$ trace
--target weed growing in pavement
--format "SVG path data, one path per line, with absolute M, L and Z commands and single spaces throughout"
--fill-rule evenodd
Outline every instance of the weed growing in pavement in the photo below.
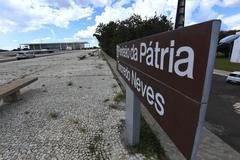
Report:
M 104 65 L 105 64 L 98 63 L 95 67 L 99 69 L 102 69 Z
M 114 101 L 118 103 L 124 99 L 125 99 L 125 93 L 121 92 L 123 91 L 118 91 L 120 92 L 117 92 L 115 96 L 113 98 Z
M 86 133 L 86 129 L 82 127 L 80 127 L 79 130 L 80 132 L 85 133 Z
M 76 118 L 74 119 L 73 120 L 74 125 L 75 124 L 79 124 L 79 120 L 80 119 Z
M 113 83 L 112 86 L 112 88 L 116 88 L 118 85 L 115 83 Z
M 90 143 L 90 146 L 89 144 L 88 148 L 90 152 L 91 154 L 92 152 L 92 154 L 96 152 L 96 149 L 94 144 Z
M 88 148 L 91 154 L 96 154 L 97 157 L 101 158 L 101 153 L 102 151 L 97 147 L 99 142 L 102 140 L 102 135 L 98 134 L 96 135 L 90 140 L 90 144 L 89 144 Z
M 100 58 L 105 61 L 106 61 L 106 59 L 104 53 L 101 51 L 100 50 L 99 57 Z
M 109 101 L 111 100 L 108 98 L 107 98 L 102 101 L 105 103 Z
M 73 82 L 72 81 L 68 81 L 67 84 L 67 86 L 73 86 Z
M 103 129 L 100 129 L 99 132 L 102 133 L 103 133 Z
M 138 145 L 132 147 L 128 147 L 128 150 L 130 154 L 140 153 L 144 155 L 147 159 L 164 159 L 165 154 L 163 149 L 160 144 L 159 141 L 154 134 L 142 116 L 141 118 L 141 122 L 140 137 L 140 141 Z
M 98 134 L 99 135 L 95 135 L 93 139 L 94 143 L 97 143 L 102 140 L 102 136 Z
M 58 119 L 56 118 L 60 115 L 59 114 L 58 112 L 50 112 L 49 115 L 52 119 Z
M 25 114 L 29 114 L 30 112 L 29 111 L 25 111 Z
M 121 110 L 125 110 L 125 107 L 122 105 L 117 104 L 115 103 L 111 103 L 110 105 L 109 103 L 109 108 L 112 109 Z

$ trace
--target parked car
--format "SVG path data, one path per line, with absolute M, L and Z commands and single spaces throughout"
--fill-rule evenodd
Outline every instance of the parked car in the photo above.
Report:
M 36 55 L 32 52 L 18 52 L 16 55 L 16 59 L 19 60 L 21 59 L 34 58 L 35 56 Z
M 228 75 L 226 80 L 227 82 L 236 83 L 240 84 L 240 71 L 234 71 L 236 72 L 232 72 Z

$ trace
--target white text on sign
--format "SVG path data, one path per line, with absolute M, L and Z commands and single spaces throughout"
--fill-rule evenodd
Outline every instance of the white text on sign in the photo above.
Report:
M 164 47 L 160 48 L 160 42 L 158 42 L 158 41 L 154 43 L 150 40 L 149 43 L 141 42 L 139 48 L 135 47 L 134 44 L 129 48 L 126 46 L 121 46 L 119 50 L 119 56 L 134 61 L 141 63 L 145 63 L 146 65 L 150 67 L 154 67 L 160 70 L 164 70 L 164 68 L 168 67 L 168 72 L 170 73 L 174 73 L 179 76 L 182 77 L 186 77 L 190 79 L 194 79 L 193 75 L 194 59 L 194 49 L 188 46 L 184 46 L 177 48 L 175 46 L 175 40 L 171 40 L 170 42 L 170 46 L 165 48 Z M 180 69 L 181 64 L 182 65 L 184 64 L 187 66 L 183 68 L 185 69 Z M 169 60 L 168 63 L 164 61 L 167 56 Z

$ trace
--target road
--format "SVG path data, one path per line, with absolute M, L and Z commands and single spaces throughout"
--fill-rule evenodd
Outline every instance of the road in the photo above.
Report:
M 57 52 L 53 53 L 41 54 L 37 54 L 36 53 L 35 58 L 45 57 L 48 56 L 52 56 L 60 54 L 63 54 L 70 51 L 65 51 L 63 52 Z M 7 57 L 1 57 L 0 59 L 0 63 L 9 62 L 13 61 L 17 61 L 16 57 L 15 56 L 13 57 L 8 58 L 10 57 L 5 58 Z M 26 60 L 28 59 L 24 59 L 22 60 Z
M 225 83 L 226 76 L 214 75 L 213 80 L 209 103 L 207 110 L 206 119 L 206 127 L 221 138 L 222 139 L 240 153 L 240 114 L 235 111 L 233 105 L 240 102 L 240 85 Z

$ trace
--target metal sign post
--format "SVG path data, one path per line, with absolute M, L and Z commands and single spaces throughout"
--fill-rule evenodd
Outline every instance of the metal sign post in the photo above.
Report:
M 133 146 L 139 144 L 140 138 L 140 132 L 141 110 L 140 105 L 141 103 L 139 99 L 133 91 L 127 84 L 126 86 L 126 136 L 127 142 L 129 146 Z M 119 69 L 118 70 L 119 65 L 119 60 L 118 62 L 119 56 L 118 52 L 117 53 L 117 62 L 116 67 L 118 71 Z M 117 44 L 116 49 L 117 51 L 120 49 L 118 45 Z
M 141 116 L 140 102 L 138 98 L 131 89 L 127 86 L 126 87 L 126 123 L 127 135 L 128 145 L 133 146 L 138 144 L 139 143 L 140 129 L 140 114 Z

